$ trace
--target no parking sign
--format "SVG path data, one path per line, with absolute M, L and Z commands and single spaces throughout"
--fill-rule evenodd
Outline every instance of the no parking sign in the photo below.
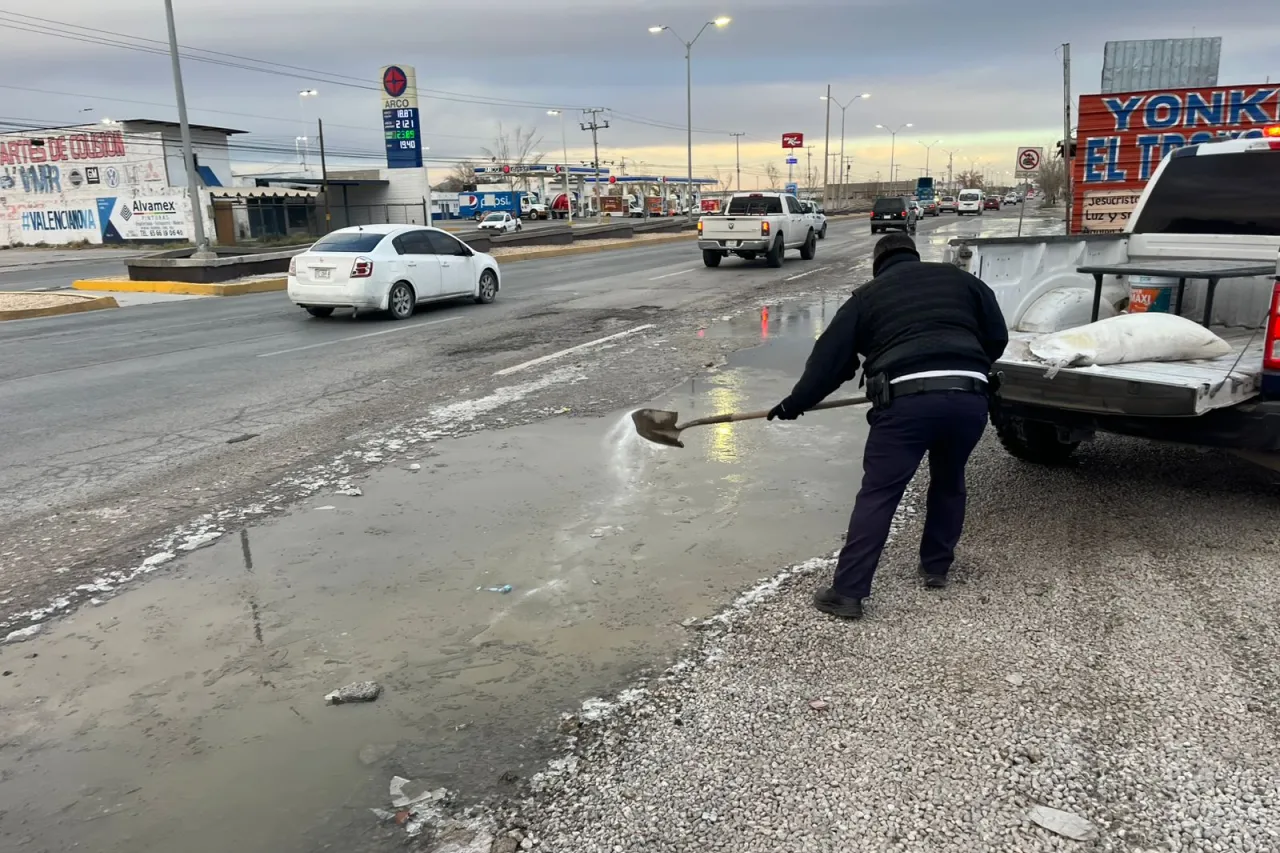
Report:
M 1044 157 L 1044 149 L 1039 147 L 1023 147 L 1018 149 L 1015 165 L 1015 177 L 1020 179 L 1034 178 L 1039 174 Z

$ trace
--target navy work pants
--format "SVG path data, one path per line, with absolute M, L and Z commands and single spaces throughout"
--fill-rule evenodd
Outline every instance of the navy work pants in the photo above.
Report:
M 987 424 L 988 400 L 984 393 L 938 390 L 894 399 L 889 407 L 869 413 L 870 430 L 863 455 L 864 476 L 851 518 L 846 541 L 839 555 L 832 586 L 843 596 L 860 599 L 870 596 L 872 580 L 896 510 L 923 457 L 928 453 L 930 477 L 925 523 L 920 548 L 920 567 L 932 574 L 946 574 L 954 559 L 954 551 L 962 532 L 966 504 L 965 467 Z

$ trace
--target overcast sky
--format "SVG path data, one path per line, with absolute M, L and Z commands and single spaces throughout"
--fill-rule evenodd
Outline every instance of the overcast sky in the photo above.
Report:
M 262 72 L 187 61 L 184 70 L 191 121 L 250 130 L 237 143 L 292 149 L 297 134 L 313 135 L 315 117 L 324 117 L 329 150 L 366 153 L 375 166 L 382 143 L 377 84 L 378 66 L 394 62 L 416 66 L 427 142 L 441 161 L 477 156 L 500 124 L 536 126 L 549 159 L 560 159 L 560 120 L 546 115 L 547 106 L 611 108 L 610 127 L 601 133 L 602 160 L 628 159 L 630 173 L 683 174 L 685 167 L 685 48 L 669 33 L 649 34 L 649 25 L 669 25 L 687 40 L 716 15 L 733 17 L 724 29 L 709 28 L 693 48 L 693 119 L 695 173 L 733 170 L 733 131 L 742 131 L 743 184 L 749 187 L 771 162 L 782 166 L 781 132 L 804 131 L 820 171 L 825 117 L 821 96 L 829 82 L 838 101 L 872 93 L 846 109 L 845 146 L 857 180 L 888 174 L 891 140 L 873 126 L 915 123 L 897 137 L 896 156 L 905 179 L 924 167 L 928 142 L 935 174 L 954 150 L 956 171 L 976 162 L 993 171 L 1010 170 L 1016 145 L 1050 144 L 1062 135 L 1061 42 L 1072 43 L 1073 93 L 1097 92 L 1105 40 L 1222 35 L 1221 83 L 1280 81 L 1280 18 L 1275 0 L 1072 0 L 1066 4 L 1029 0 L 547 0 L 460 2 L 312 0 L 175 0 L 179 40 L 184 45 L 323 71 L 327 76 Z M 48 5 L 0 0 L 7 28 L 0 60 L 0 85 L 44 90 L 2 89 L 0 119 L 72 124 L 98 118 L 175 118 L 169 59 L 161 55 L 57 37 L 46 32 L 53 24 L 14 16 L 20 13 L 139 38 L 167 38 L 161 2 L 70 0 Z M 570 160 L 590 158 L 590 136 L 577 128 L 580 112 L 566 112 Z M 243 153 L 236 156 L 247 164 L 297 163 L 292 154 Z M 832 151 L 839 147 L 840 109 L 832 108 Z M 320 91 L 302 106 L 296 92 L 306 87 Z M 496 98 L 530 105 L 471 103 Z

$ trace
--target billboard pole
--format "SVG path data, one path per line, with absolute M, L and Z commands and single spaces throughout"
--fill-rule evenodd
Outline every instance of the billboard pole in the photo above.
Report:
M 1071 234 L 1073 191 L 1072 185 L 1071 130 L 1070 56 L 1070 43 L 1062 44 L 1063 54 L 1064 115 L 1062 156 L 1064 168 L 1064 234 Z

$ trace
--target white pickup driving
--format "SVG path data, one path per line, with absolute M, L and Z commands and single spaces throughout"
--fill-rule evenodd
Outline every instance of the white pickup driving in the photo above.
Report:
M 1261 136 L 1193 145 L 1172 151 L 1158 167 L 1121 232 L 1034 238 L 954 239 L 947 256 L 986 282 L 995 292 L 1010 328 L 1010 345 L 995 367 L 1002 379 L 992 421 L 1005 448 L 1016 457 L 1042 464 L 1060 464 L 1098 431 L 1227 449 L 1271 467 L 1280 461 L 1280 126 Z M 1232 347 L 1232 353 L 1215 359 L 1080 366 L 1051 371 L 1027 352 L 1027 342 L 1040 335 L 1072 328 L 1128 310 L 1131 298 L 1142 300 L 1157 294 L 1161 309 L 1203 323 Z
M 730 252 L 746 260 L 753 260 L 763 255 L 769 267 L 780 267 L 786 249 L 799 249 L 802 260 L 811 260 L 815 257 L 817 236 L 812 215 L 804 211 L 798 199 L 788 194 L 773 192 L 737 193 L 730 198 L 724 213 L 703 215 L 698 222 L 698 242 L 706 267 L 717 267 Z

